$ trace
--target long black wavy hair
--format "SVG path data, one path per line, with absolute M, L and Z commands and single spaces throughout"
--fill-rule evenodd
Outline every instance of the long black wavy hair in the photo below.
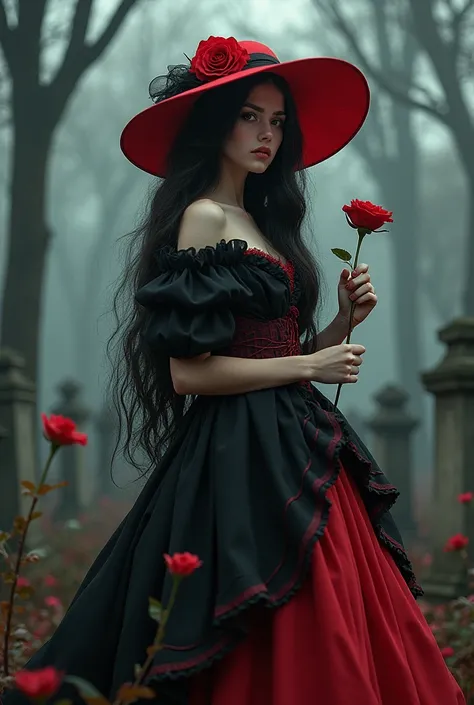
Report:
M 134 300 L 134 292 L 157 276 L 154 253 L 161 247 L 176 247 L 181 219 L 186 208 L 196 200 L 209 194 L 219 181 L 222 146 L 231 132 L 251 89 L 264 82 L 272 82 L 284 95 L 286 116 L 283 140 L 274 160 L 264 174 L 248 174 L 244 194 L 244 205 L 274 249 L 294 264 L 301 288 L 299 304 L 303 352 L 308 353 L 316 349 L 315 315 L 319 297 L 320 279 L 317 263 L 304 241 L 301 232 L 306 210 L 304 170 L 299 170 L 302 158 L 303 139 L 297 117 L 296 108 L 286 81 L 271 72 L 250 76 L 205 92 L 197 101 L 170 151 L 166 179 L 159 181 L 150 198 L 143 221 L 129 236 L 125 266 L 114 300 L 116 328 L 108 344 L 109 358 L 112 364 L 109 391 L 119 416 L 118 443 L 126 459 L 139 470 L 148 470 L 156 465 L 175 436 L 190 400 L 176 394 L 171 380 L 169 358 L 150 351 L 142 341 L 142 332 L 150 314 Z M 179 92 L 180 80 L 183 86 L 191 74 L 176 66 L 160 89 L 153 81 L 154 100 L 161 100 Z

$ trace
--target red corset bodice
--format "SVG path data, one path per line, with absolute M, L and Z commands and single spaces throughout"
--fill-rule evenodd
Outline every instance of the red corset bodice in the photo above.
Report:
M 301 354 L 298 319 L 299 313 L 297 306 L 291 305 L 287 313 L 284 317 L 268 320 L 261 320 L 245 317 L 235 317 L 236 326 L 234 337 L 231 344 L 223 353 L 230 356 L 253 359 L 260 359 L 293 356 Z M 288 277 L 292 293 L 294 289 L 294 266 L 289 262 L 284 264 L 273 256 L 256 249 L 252 248 L 247 250 L 245 254 L 259 254 L 283 269 Z

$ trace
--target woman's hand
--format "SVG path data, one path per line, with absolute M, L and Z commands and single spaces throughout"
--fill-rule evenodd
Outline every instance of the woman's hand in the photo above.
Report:
M 362 363 L 362 356 L 365 352 L 365 347 L 357 344 L 344 344 L 328 347 L 306 356 L 309 364 L 309 368 L 308 381 L 315 381 L 327 384 L 336 384 L 355 383 L 358 379 L 359 368 Z
M 352 321 L 352 327 L 354 327 L 362 322 L 371 312 L 377 304 L 377 297 L 368 272 L 369 268 L 367 264 L 361 264 L 351 273 L 347 268 L 342 271 L 338 287 L 339 312 L 338 316 L 349 324 L 351 305 L 354 302 L 354 307 Z

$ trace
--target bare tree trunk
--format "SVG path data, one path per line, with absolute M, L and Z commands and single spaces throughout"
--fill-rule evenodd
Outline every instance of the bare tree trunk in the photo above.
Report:
M 43 129 L 41 116 L 26 118 L 25 112 L 16 119 L 12 159 L 11 190 L 8 232 L 9 251 L 8 266 L 6 272 L 1 337 L 2 345 L 18 350 L 25 356 L 27 377 L 36 380 L 43 280 L 49 237 L 45 208 L 46 179 L 51 133 L 48 129 Z
M 466 229 L 467 241 L 465 245 L 466 249 L 464 284 L 463 303 L 463 313 L 468 316 L 474 316 L 474 286 L 472 282 L 472 277 L 474 270 L 474 168 L 472 164 L 469 170 L 465 167 L 467 181 L 468 185 L 467 198 L 467 220 Z
M 94 0 L 80 0 L 75 3 L 70 28 L 70 35 L 62 62 L 50 84 L 43 84 L 40 79 L 42 52 L 41 34 L 45 19 L 47 0 L 18 3 L 17 25 L 9 24 L 4 5 L 0 0 L 0 46 L 8 67 L 11 81 L 13 140 L 9 226 L 9 249 L 4 297 L 1 335 L 2 345 L 14 347 L 26 359 L 26 373 L 32 380 L 36 380 L 43 280 L 49 238 L 46 211 L 46 178 L 51 144 L 56 130 L 80 79 L 101 56 L 114 38 L 130 11 L 139 0 L 120 0 L 100 36 L 93 43 L 85 42 Z
M 412 403 L 417 415 L 421 413 L 423 391 L 419 381 L 419 371 L 422 366 L 421 361 L 419 324 L 418 253 L 418 240 L 416 231 L 417 176 L 416 154 L 413 152 L 408 158 L 410 163 L 402 163 L 397 159 L 381 178 L 381 187 L 386 195 L 386 201 L 394 212 L 394 224 L 391 228 L 394 280 L 396 346 L 397 350 L 398 378 L 410 394 Z M 408 184 L 404 186 L 404 180 L 409 172 L 414 176 L 408 179 Z

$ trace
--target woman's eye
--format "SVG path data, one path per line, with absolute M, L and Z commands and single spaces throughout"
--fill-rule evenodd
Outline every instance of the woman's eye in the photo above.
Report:
M 256 118 L 255 114 L 250 112 L 246 112 L 241 114 L 241 118 L 248 121 L 252 119 L 252 118 Z

